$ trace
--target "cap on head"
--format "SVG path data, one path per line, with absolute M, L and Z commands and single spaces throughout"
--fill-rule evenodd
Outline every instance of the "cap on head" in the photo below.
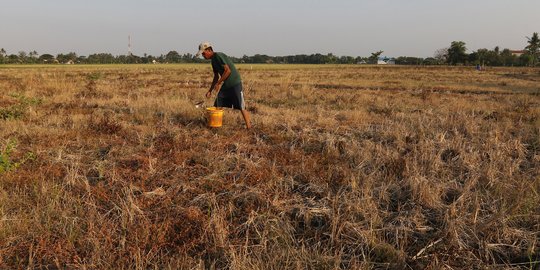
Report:
M 199 45 L 199 50 L 197 54 L 196 53 L 196 57 L 200 56 L 204 50 L 208 49 L 206 48 L 210 48 L 213 46 L 208 42 L 204 42 Z

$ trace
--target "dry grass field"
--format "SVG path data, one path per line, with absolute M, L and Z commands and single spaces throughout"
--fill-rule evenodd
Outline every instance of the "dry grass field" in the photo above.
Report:
M 212 77 L 210 64 L 200 65 L 68 66 L 0 66 L 0 269 L 443 269 L 538 269 L 540 258 L 540 69 L 514 68 L 494 68 L 479 72 L 470 67 L 419 67 L 307 65 L 238 65 L 244 84 L 247 107 L 252 114 L 253 130 L 245 130 L 240 113 L 226 110 L 222 129 L 207 128 L 204 111 L 193 105 L 204 99 L 208 107 L 213 101 L 203 98 Z

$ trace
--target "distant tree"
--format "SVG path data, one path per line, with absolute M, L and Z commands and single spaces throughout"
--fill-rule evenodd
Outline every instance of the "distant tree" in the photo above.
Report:
M 197 58 L 192 54 L 190 53 L 187 53 L 183 54 L 181 58 L 182 60 L 182 62 L 189 63 L 197 62 Z M 239 62 L 241 61 L 236 61 Z
M 132 64 L 143 63 L 143 58 L 142 58 L 139 56 L 133 54 L 129 54 L 127 55 L 120 55 L 115 58 L 114 63 L 123 64 Z
M 338 58 L 334 55 L 332 53 L 328 53 L 326 56 L 325 63 L 328 64 L 334 64 L 338 62 Z
M 440 65 L 441 63 L 442 62 L 437 59 L 433 57 L 427 57 L 429 58 L 425 58 L 422 63 L 424 65 Z
M 368 58 L 366 57 L 357 56 L 354 61 L 355 64 L 364 64 L 368 62 Z
M 500 57 L 501 61 L 503 66 L 515 66 L 519 65 L 519 62 L 517 57 L 513 55 L 512 55 L 511 51 L 507 48 L 506 48 L 501 52 Z
M 351 56 L 342 56 L 338 59 L 338 63 L 343 64 L 354 64 L 355 62 L 355 58 Z
M 71 52 L 67 54 L 58 54 L 56 57 L 56 61 L 57 59 L 59 63 L 65 63 L 71 62 L 69 61 L 76 62 L 78 57 L 76 53 L 75 52 Z
M 469 57 L 469 61 L 475 64 L 479 64 L 483 66 L 486 65 L 486 61 L 488 57 L 488 54 L 489 50 L 484 48 L 480 49 L 477 50 L 477 51 L 470 54 Z
M 162 53 L 159 57 L 156 57 L 156 61 L 160 62 L 161 63 L 165 63 L 165 57 Z
M 251 61 L 248 63 L 269 63 L 271 59 L 268 55 L 255 54 L 255 55 L 251 57 Z
M 484 48 L 483 49 L 479 49 L 477 52 L 479 56 L 480 64 L 485 65 L 493 66 L 493 64 L 494 56 L 493 58 L 494 52 L 488 49 Z
M 11 64 L 17 64 L 21 63 L 21 61 L 18 55 L 14 54 L 10 54 L 12 55 L 7 56 L 7 62 Z
M 467 60 L 468 56 L 466 53 L 467 48 L 465 42 L 461 41 L 453 41 L 451 44 L 450 48 L 448 50 L 448 54 L 447 63 L 451 64 L 452 65 L 461 64 L 465 64 Z
M 395 61 L 396 64 L 401 65 L 422 65 L 424 60 L 423 58 L 413 57 L 403 56 L 399 56 Z
M 539 37 L 538 32 L 534 32 L 532 36 L 533 37 L 527 37 L 528 43 L 528 44 L 525 48 L 532 57 L 531 65 L 534 66 L 538 63 L 539 58 L 540 54 L 540 41 Z
M 309 63 L 312 64 L 324 64 L 328 62 L 328 56 L 323 55 L 319 53 L 314 54 L 310 55 L 310 58 Z
M 128 61 L 129 55 L 119 55 L 115 57 L 115 61 L 113 62 L 120 64 L 127 64 L 129 60 Z
M 384 51 L 381 50 L 373 53 L 371 53 L 371 55 L 368 59 L 370 64 L 376 64 L 379 57 Z
M 437 64 L 442 64 L 447 62 L 448 54 L 448 49 L 450 48 L 440 48 L 442 49 L 437 49 L 434 53 L 434 57 L 433 57 L 437 62 Z
M 38 55 L 39 55 L 36 50 L 29 52 L 28 55 L 28 60 L 27 58 L 28 63 L 32 63 L 32 64 L 36 63 L 38 59 Z
M 145 54 L 144 52 L 143 57 L 141 57 L 141 61 L 143 61 L 140 63 L 148 63 L 148 56 L 146 52 Z
M 130 64 L 137 64 L 141 62 L 142 62 L 141 57 L 133 54 L 129 54 L 127 57 L 127 62 L 125 63 Z
M 55 59 L 55 57 L 53 55 L 49 54 L 43 54 L 39 56 L 38 61 L 40 63 L 46 64 L 50 64 L 54 63 Z
M 479 55 L 477 51 L 475 51 L 468 55 L 468 62 L 471 63 L 475 64 L 476 65 L 481 64 L 481 62 L 479 58 Z
M 140 58 L 141 62 L 141 63 L 145 64 L 150 63 L 152 62 L 153 58 L 152 56 L 147 54 L 148 53 L 144 53 L 143 55 L 144 56 Z
M 487 56 L 487 60 L 491 66 L 501 66 L 502 64 L 501 54 L 499 46 L 496 46 L 492 51 L 488 51 Z
M 484 49 L 479 49 L 473 53 L 469 54 L 468 61 L 475 64 L 494 66 L 516 66 L 520 64 L 517 57 L 512 55 L 509 49 L 503 49 L 502 52 L 498 46 L 492 50 Z
M 170 51 L 166 54 L 165 58 L 167 62 L 172 63 L 179 63 L 181 59 L 180 54 L 176 51 Z
M 20 63 L 27 63 L 28 54 L 24 51 L 19 51 L 18 54 L 18 58 Z
M 518 59 L 520 67 L 521 66 L 530 66 L 534 62 L 533 57 L 533 56 L 528 53 L 527 53 L 520 55 Z
M 88 64 L 111 64 L 116 63 L 116 59 L 115 58 L 112 54 L 108 53 L 98 53 L 96 54 L 92 54 L 88 56 L 87 61 Z
M 76 63 L 85 64 L 87 63 L 87 57 L 85 56 L 79 56 L 78 58 L 77 56 Z

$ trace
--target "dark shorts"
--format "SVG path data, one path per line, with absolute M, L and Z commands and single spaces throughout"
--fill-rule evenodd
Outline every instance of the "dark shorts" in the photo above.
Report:
M 245 108 L 244 97 L 243 99 L 242 83 L 237 85 L 229 88 L 222 88 L 219 92 L 215 101 L 214 106 L 217 107 L 226 107 L 235 109 L 240 110 L 244 110 Z

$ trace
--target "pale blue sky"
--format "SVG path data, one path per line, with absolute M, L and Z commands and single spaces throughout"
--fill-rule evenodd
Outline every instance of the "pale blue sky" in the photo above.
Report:
M 235 56 L 250 55 L 258 53 L 272 56 L 316 53 L 357 56 L 368 56 L 373 52 L 381 50 L 388 56 L 413 56 L 426 57 L 433 56 L 435 50 L 446 47 L 453 41 L 464 41 L 470 52 L 479 48 L 492 48 L 496 46 L 513 49 L 522 49 L 533 32 L 540 32 L 540 0 L 308 0 L 206 0 L 202 1 L 158 0 L 0 0 L 0 47 L 11 53 L 36 50 L 40 54 L 48 53 L 52 54 L 74 52 L 80 55 L 102 52 L 107 52 L 115 55 L 127 53 L 128 35 L 132 36 L 132 52 L 137 55 L 149 54 L 158 56 L 174 49 L 180 53 L 195 53 L 200 41 L 211 41 L 216 50 Z

